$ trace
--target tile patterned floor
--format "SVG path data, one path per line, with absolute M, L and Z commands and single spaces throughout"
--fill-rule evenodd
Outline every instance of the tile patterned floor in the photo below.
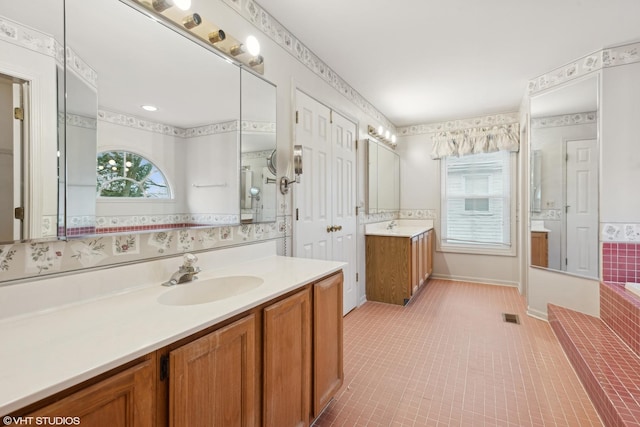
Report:
M 369 302 L 346 316 L 344 324 L 345 383 L 333 401 L 315 423 L 316 427 L 335 426 L 568 426 L 602 426 L 599 417 L 563 352 L 548 323 L 526 316 L 524 299 L 512 288 L 432 279 L 407 307 Z M 504 323 L 501 316 L 503 312 L 519 314 L 521 324 Z

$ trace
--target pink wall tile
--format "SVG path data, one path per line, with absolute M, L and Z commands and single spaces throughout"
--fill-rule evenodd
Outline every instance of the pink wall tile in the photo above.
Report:
M 625 243 L 605 242 L 602 249 L 603 263 L 603 281 L 608 282 L 622 283 L 629 282 L 640 282 L 640 244 L 634 243 Z

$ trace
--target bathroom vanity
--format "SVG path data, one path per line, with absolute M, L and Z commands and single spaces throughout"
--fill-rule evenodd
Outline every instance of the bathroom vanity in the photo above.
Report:
M 366 291 L 368 300 L 402 305 L 406 305 L 409 301 L 426 283 L 433 270 L 433 264 L 434 238 L 432 221 L 408 220 L 395 221 L 366 225 Z
M 277 425 L 309 425 L 320 413 L 342 384 L 342 263 L 272 256 L 228 264 L 224 258 L 219 260 L 223 268 L 202 267 L 199 280 L 169 288 L 158 284 L 0 321 L 0 336 L 13 344 L 0 350 L 5 369 L 1 379 L 0 396 L 0 415 L 18 417 L 71 417 L 79 417 L 80 425 L 167 426 L 207 425 L 242 426 Z M 221 286 L 227 278 L 238 291 L 218 293 L 195 291 L 196 287 Z M 163 268 L 168 260 L 161 260 L 154 268 Z M 245 288 L 240 285 L 244 279 L 254 284 Z M 167 270 L 179 262 L 173 259 Z M 141 264 L 130 268 L 149 268 Z M 118 275 L 118 269 L 111 269 L 112 274 Z

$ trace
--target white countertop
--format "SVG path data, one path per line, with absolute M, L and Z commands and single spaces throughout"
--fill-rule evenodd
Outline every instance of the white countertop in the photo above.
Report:
M 199 281 L 219 276 L 250 275 L 261 277 L 264 281 L 261 286 L 244 294 L 213 302 L 186 306 L 170 306 L 159 303 L 157 297 L 174 289 L 158 284 L 56 309 L 0 321 L 0 359 L 2 366 L 0 373 L 0 415 L 6 414 L 149 353 L 329 274 L 340 270 L 344 264 L 337 262 L 292 258 L 273 255 L 199 273 Z M 180 286 L 199 286 L 196 281 Z
M 387 228 L 392 221 L 387 221 L 379 223 L 367 224 L 365 228 L 365 234 L 368 235 L 395 237 L 406 237 L 411 238 L 432 229 L 433 227 L 433 221 L 429 220 L 398 220 L 394 221 L 397 225 L 391 228 Z

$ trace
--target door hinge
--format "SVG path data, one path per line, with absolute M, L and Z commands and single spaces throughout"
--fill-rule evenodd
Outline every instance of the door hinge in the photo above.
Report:
M 360 281 L 359 280 L 359 273 L 356 273 L 356 282 Z
M 330 110 L 330 124 L 334 123 L 333 122 L 333 112 L 334 111 Z
M 160 358 L 160 380 L 163 381 L 167 379 L 168 379 L 169 373 L 169 356 L 167 355 L 162 355 Z
M 15 119 L 23 121 L 24 119 L 24 109 L 21 107 L 18 107 L 14 108 L 14 117 Z
M 567 153 L 565 157 L 565 161 L 568 162 L 569 158 L 569 154 Z
M 298 124 L 299 122 L 299 113 L 297 110 L 295 113 L 295 123 Z
M 565 258 L 565 265 L 568 265 L 568 258 Z
M 355 149 L 358 150 L 358 141 L 356 138 L 355 143 Z
M 23 207 L 16 207 L 14 210 L 14 218 L 19 220 L 23 221 L 25 216 L 25 211 Z
M 299 208 L 296 208 L 296 221 L 300 220 L 299 219 Z
M 359 208 L 357 205 L 355 208 L 355 215 L 358 216 L 359 214 Z

